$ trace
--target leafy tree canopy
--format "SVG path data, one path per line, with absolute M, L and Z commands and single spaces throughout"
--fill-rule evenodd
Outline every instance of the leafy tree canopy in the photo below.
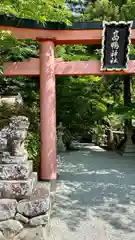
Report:
M 11 15 L 15 17 L 23 18 L 27 18 L 32 19 L 45 23 L 45 21 L 51 21 L 64 22 L 68 24 L 69 24 L 69 19 L 71 16 L 71 11 L 66 9 L 66 4 L 64 0 L 18 0 L 0 0 L 0 13 L 3 13 L 7 15 Z

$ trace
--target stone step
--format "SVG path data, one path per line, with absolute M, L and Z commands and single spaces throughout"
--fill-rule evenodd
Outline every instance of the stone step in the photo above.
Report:
M 126 144 L 124 151 L 134 151 L 135 153 L 135 145 L 133 144 Z
M 32 193 L 35 188 L 37 181 L 37 173 L 35 172 L 33 172 L 30 177 L 26 180 L 0 180 L 0 198 L 6 198 L 13 199 L 13 198 L 18 200 L 23 199 L 29 198 L 29 197 Z
M 32 161 L 28 161 L 25 163 L 20 163 L 20 162 L 17 164 L 0 164 L 0 179 L 3 180 L 24 180 L 28 179 L 31 173 L 32 173 L 33 167 L 33 163 Z
M 135 153 L 135 149 L 125 149 L 124 152 L 127 153 Z
M 123 151 L 122 156 L 127 157 L 135 157 L 135 151 L 134 153 L 132 152 L 124 152 Z

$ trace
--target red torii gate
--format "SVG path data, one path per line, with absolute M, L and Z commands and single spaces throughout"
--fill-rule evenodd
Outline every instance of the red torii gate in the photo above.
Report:
M 32 59 L 28 61 L 20 62 L 10 62 L 4 64 L 4 75 L 7 76 L 35 76 L 40 75 L 40 121 L 41 143 L 41 165 L 40 179 L 45 180 L 56 179 L 56 109 L 56 103 L 55 80 L 55 75 L 91 75 L 116 74 L 116 71 L 106 71 L 102 72 L 100 69 L 101 65 L 100 61 L 92 61 L 94 60 L 87 61 L 65 62 L 54 58 L 54 53 L 55 45 L 59 44 L 100 44 L 102 39 L 102 22 L 80 23 L 76 23 L 71 26 L 73 27 L 61 27 L 57 23 L 52 24 L 50 28 L 48 27 L 49 25 L 44 26 L 40 24 L 36 23 L 36 21 L 23 19 L 18 19 L 4 18 L 4 16 L 0 16 L 0 30 L 6 30 L 11 31 L 14 36 L 18 39 L 30 39 L 41 42 L 40 49 L 40 59 Z M 128 61 L 128 70 L 118 71 L 117 70 L 117 74 L 135 74 L 135 61 Z M 131 42 L 135 44 L 135 24 L 133 24 L 131 36 Z

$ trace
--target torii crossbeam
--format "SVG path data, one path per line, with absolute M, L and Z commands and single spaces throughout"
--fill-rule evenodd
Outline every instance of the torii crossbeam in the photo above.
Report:
M 56 179 L 56 107 L 55 76 L 60 75 L 90 75 L 116 74 L 116 71 L 100 71 L 100 67 L 101 65 L 100 61 L 92 61 L 94 60 L 87 61 L 65 62 L 54 58 L 54 53 L 55 45 L 60 44 L 100 44 L 102 39 L 102 22 L 80 23 L 75 23 L 70 27 L 62 26 L 56 23 L 52 24 L 49 28 L 49 24 L 43 25 L 31 20 L 19 19 L 4 18 L 4 16 L 0 16 L 0 30 L 10 30 L 14 36 L 18 39 L 31 39 L 40 41 L 40 59 L 32 59 L 28 61 L 20 62 L 4 63 L 4 76 L 36 76 L 40 75 L 40 121 L 41 143 L 41 164 L 40 178 L 43 180 L 47 180 Z M 135 61 L 128 61 L 128 70 L 121 71 L 117 71 L 117 74 L 135 74 Z M 131 39 L 132 43 L 135 43 L 135 23 L 133 23 L 132 30 Z
M 68 62 L 60 61 L 56 59 L 54 63 L 54 71 L 56 76 L 62 76 L 60 75 L 66 76 L 73 75 L 77 76 L 90 75 L 109 75 L 116 74 L 116 72 L 114 71 L 104 71 L 104 73 L 99 69 L 101 69 L 101 65 L 100 61 L 95 60 L 85 61 L 74 61 Z M 4 64 L 4 75 L 7 76 L 39 76 L 40 74 L 40 60 L 37 58 L 32 58 L 32 59 L 28 61 L 18 62 L 9 62 Z M 128 70 L 118 71 L 117 70 L 117 74 L 121 75 L 125 75 L 130 74 L 130 75 L 135 74 L 135 60 L 130 60 L 128 63 Z

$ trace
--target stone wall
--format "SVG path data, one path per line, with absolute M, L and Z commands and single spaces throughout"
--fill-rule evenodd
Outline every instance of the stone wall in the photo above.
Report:
M 0 240 L 15 239 L 19 240 L 32 239 L 34 240 L 37 234 L 41 235 L 46 234 L 45 227 L 48 223 L 49 217 L 48 210 L 49 212 L 49 200 L 50 202 L 49 193 L 44 189 L 46 188 L 41 188 L 38 184 L 35 190 L 29 199 L 22 200 L 18 201 L 14 199 L 0 199 Z M 41 238 L 36 238 L 39 239 Z

